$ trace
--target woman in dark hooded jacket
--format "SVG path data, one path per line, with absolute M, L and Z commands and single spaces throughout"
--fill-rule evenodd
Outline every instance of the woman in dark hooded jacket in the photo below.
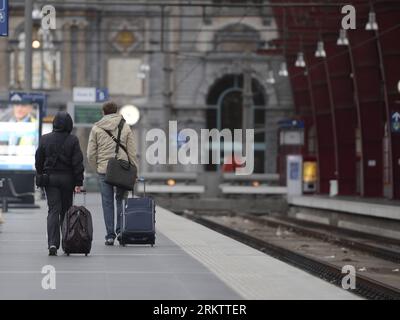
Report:
M 45 188 L 48 206 L 47 229 L 49 255 L 56 255 L 60 245 L 60 228 L 66 212 L 72 205 L 73 199 L 73 191 L 79 193 L 83 184 L 83 176 L 84 170 L 83 161 L 83 157 L 78 138 L 71 134 L 73 127 L 73 122 L 71 116 L 66 112 L 58 112 L 53 121 L 53 131 L 42 136 L 35 157 L 35 165 L 37 174 L 47 173 L 49 177 L 48 185 Z

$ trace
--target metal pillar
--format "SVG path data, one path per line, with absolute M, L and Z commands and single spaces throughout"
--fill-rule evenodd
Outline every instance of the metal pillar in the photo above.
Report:
M 252 121 L 251 108 L 253 104 L 252 83 L 252 79 L 250 61 L 250 56 L 251 55 L 247 54 L 245 60 L 243 74 L 243 92 L 242 96 L 243 100 L 242 119 L 242 129 L 245 130 L 252 127 Z
M 168 35 L 166 35 L 166 30 L 169 25 L 168 21 L 166 18 L 166 10 L 164 5 L 161 8 L 161 50 L 164 59 L 163 63 L 164 81 L 163 98 L 163 102 L 165 118 L 165 122 L 168 128 L 168 122 L 173 115 L 172 110 L 173 105 L 172 102 L 171 76 L 173 70 L 171 66 L 171 57 L 168 51 L 169 44 L 168 43 L 169 39 L 167 39 Z
M 33 0 L 25 0 L 25 18 L 24 16 L 25 22 L 24 26 L 25 38 L 25 43 L 24 76 L 24 86 L 26 91 L 30 91 L 32 88 L 32 20 Z

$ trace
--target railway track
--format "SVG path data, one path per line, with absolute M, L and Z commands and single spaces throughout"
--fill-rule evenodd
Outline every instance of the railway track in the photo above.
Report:
M 286 248 L 253 236 L 233 228 L 211 220 L 196 214 L 184 213 L 184 216 L 192 220 L 216 231 L 248 245 L 280 260 L 290 264 L 307 272 L 325 280 L 339 287 L 342 287 L 342 280 L 344 276 L 342 272 L 342 268 L 327 262 Z M 357 273 L 356 276 L 356 289 L 348 289 L 355 294 L 367 299 L 378 300 L 400 300 L 400 290 L 396 288 Z M 269 223 L 278 226 L 280 221 L 258 221 L 262 223 Z M 398 259 L 393 257 L 392 252 L 384 255 L 390 258 Z M 301 230 L 304 232 L 312 232 L 309 230 Z M 252 217 L 258 220 L 263 218 Z M 367 246 L 362 249 L 367 251 Z M 320 233 L 318 236 L 323 236 Z M 315 232 L 314 236 L 317 236 Z
M 286 218 L 282 219 L 267 217 L 261 217 L 252 215 L 236 213 L 238 215 L 259 223 L 273 227 L 283 227 L 293 230 L 295 233 L 322 240 L 327 241 L 362 251 L 376 257 L 395 262 L 396 263 L 400 263 L 400 241 L 385 238 L 376 236 L 368 235 L 364 233 L 353 231 L 347 231 L 336 227 L 326 226 L 311 222 L 297 221 L 294 219 Z M 398 250 L 389 248 L 390 244 L 396 246 Z

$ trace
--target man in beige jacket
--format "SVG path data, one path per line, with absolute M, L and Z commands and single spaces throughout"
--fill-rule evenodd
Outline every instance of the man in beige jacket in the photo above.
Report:
M 99 121 L 95 123 L 90 133 L 87 154 L 88 161 L 90 166 L 95 169 L 99 176 L 103 211 L 106 228 L 106 245 L 114 245 L 114 241 L 116 237 L 120 232 L 122 208 L 122 199 L 127 196 L 127 191 L 116 187 L 115 197 L 117 205 L 117 226 L 114 230 L 115 223 L 114 212 L 114 187 L 105 182 L 105 175 L 109 159 L 115 156 L 116 143 L 112 139 L 105 130 L 110 132 L 116 137 L 118 132 L 118 127 L 122 119 L 121 115 L 117 114 L 118 108 L 114 102 L 106 102 L 103 106 L 103 118 Z M 138 168 L 136 153 L 136 148 L 133 133 L 128 125 L 124 124 L 121 132 L 121 136 L 120 140 L 122 145 L 126 147 L 128 155 L 119 147 L 117 159 L 128 160 Z

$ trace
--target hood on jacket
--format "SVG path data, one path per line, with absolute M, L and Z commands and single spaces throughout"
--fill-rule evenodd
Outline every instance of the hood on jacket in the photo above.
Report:
M 115 113 L 116 114 L 111 114 L 103 116 L 103 118 L 94 124 L 97 126 L 103 129 L 112 131 L 116 129 L 118 126 L 122 118 L 123 117 L 119 114 Z
M 71 117 L 68 113 L 64 111 L 59 111 L 56 115 L 53 121 L 53 131 L 56 132 L 66 132 L 71 133 L 71 132 L 73 128 L 73 122 Z

